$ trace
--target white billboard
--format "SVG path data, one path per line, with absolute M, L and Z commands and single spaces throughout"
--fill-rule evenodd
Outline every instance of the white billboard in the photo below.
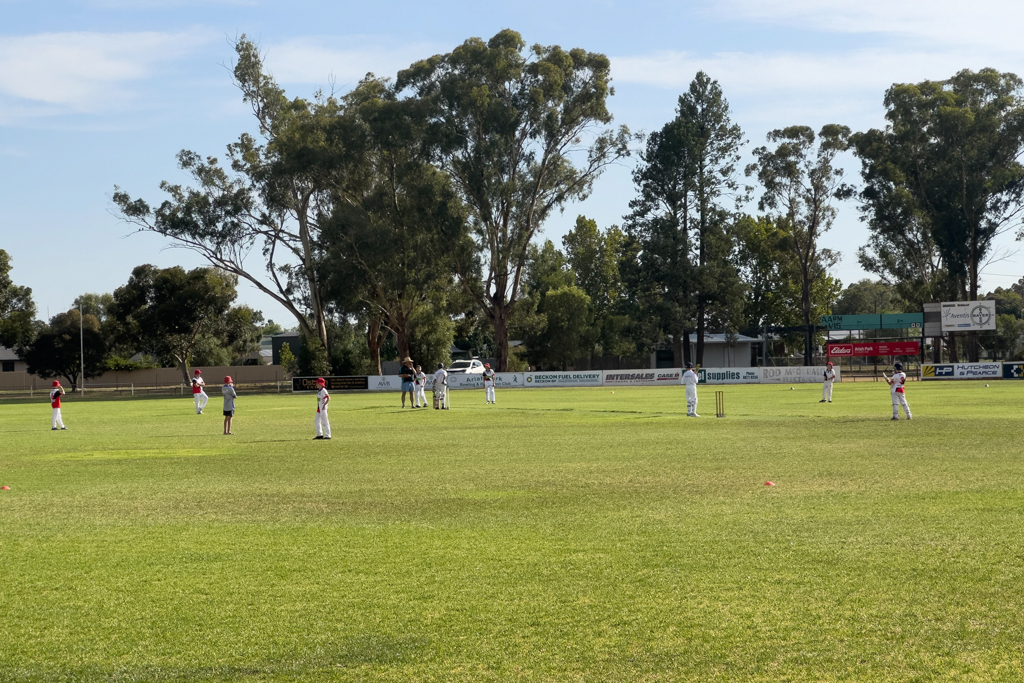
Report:
M 604 386 L 663 386 L 680 385 L 683 372 L 679 367 L 670 369 L 644 370 L 610 370 L 604 372 Z
M 525 386 L 530 387 L 556 387 L 589 386 L 601 386 L 603 382 L 603 371 L 580 371 L 578 372 L 533 372 L 523 373 Z
M 826 366 L 796 366 L 794 367 L 771 367 L 761 368 L 761 382 L 778 384 L 795 383 L 823 383 Z M 840 367 L 834 367 L 837 382 L 840 378 Z
M 452 390 L 467 389 L 478 389 L 483 390 L 483 374 L 476 374 L 450 373 L 448 377 L 448 388 Z M 521 388 L 526 386 L 525 373 L 495 373 L 495 388 Z M 433 376 L 428 376 L 427 389 L 433 388 Z
M 943 332 L 996 330 L 996 318 L 995 301 L 969 301 L 967 302 L 941 302 L 941 328 Z
M 757 367 L 749 367 L 747 368 L 701 368 L 697 371 L 699 384 L 753 384 L 760 383 L 761 379 L 761 369 Z
M 391 375 L 389 376 L 368 376 L 367 387 L 369 391 L 401 391 L 401 378 L 397 375 Z

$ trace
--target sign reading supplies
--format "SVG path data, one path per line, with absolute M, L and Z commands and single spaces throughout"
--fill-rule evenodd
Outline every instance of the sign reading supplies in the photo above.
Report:
M 677 385 L 681 383 L 683 371 L 677 367 L 670 369 L 648 370 L 604 371 L 604 386 L 642 386 Z
M 943 332 L 990 330 L 996 330 L 996 318 L 995 301 L 971 301 L 967 302 L 941 302 L 941 328 Z
M 325 377 L 326 387 L 329 392 L 336 391 L 350 391 L 359 390 L 364 391 L 368 389 L 368 376 L 332 376 L 330 377 Z M 292 392 L 314 392 L 318 391 L 318 387 L 316 383 L 316 377 L 292 377 Z
M 749 368 L 702 368 L 698 370 L 698 384 L 752 384 L 760 383 L 761 379 L 761 369 L 757 367 L 751 367 Z
M 601 386 L 604 378 L 602 371 L 585 371 L 581 372 L 531 372 L 523 373 L 526 387 L 562 387 L 585 386 Z

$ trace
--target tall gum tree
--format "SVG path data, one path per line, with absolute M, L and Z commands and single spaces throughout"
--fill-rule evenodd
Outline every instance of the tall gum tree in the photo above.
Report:
M 776 144 L 774 149 L 764 146 L 756 148 L 753 152 L 756 162 L 747 166 L 746 175 L 756 175 L 763 188 L 763 193 L 759 201 L 759 210 L 772 212 L 773 219 L 788 233 L 788 242 L 796 258 L 799 271 L 803 325 L 806 329 L 804 343 L 804 363 L 810 366 L 813 358 L 812 330 L 815 292 L 829 277 L 829 269 L 839 260 L 839 254 L 818 246 L 819 237 L 831 228 L 837 213 L 832 201 L 849 197 L 852 191 L 843 181 L 843 171 L 835 166 L 836 156 L 850 148 L 850 128 L 836 124 L 829 124 L 822 127 L 817 137 L 809 126 L 795 126 L 774 130 L 767 134 L 768 141 Z
M 626 128 L 609 129 L 612 118 L 606 99 L 611 95 L 609 58 L 580 49 L 535 45 L 528 49 L 521 35 L 505 29 L 486 42 L 478 38 L 469 39 L 451 52 L 415 63 L 398 75 L 397 86 L 428 105 L 430 147 L 438 164 L 448 172 L 470 210 L 476 247 L 474 256 L 454 265 L 460 281 L 484 312 L 494 331 L 497 369 L 507 370 L 509 357 L 508 325 L 520 295 L 528 246 L 552 212 L 589 195 L 595 178 L 611 163 L 629 154 L 630 134 Z

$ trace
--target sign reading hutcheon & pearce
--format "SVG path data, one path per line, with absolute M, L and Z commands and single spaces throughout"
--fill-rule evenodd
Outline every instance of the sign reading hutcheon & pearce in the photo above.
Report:
M 583 386 L 601 386 L 603 381 L 603 371 L 582 371 L 580 372 L 531 372 L 525 373 L 525 387 L 560 387 Z
M 604 382 L 605 386 L 642 385 L 646 386 L 667 385 L 677 385 L 681 383 L 682 370 L 678 368 L 673 369 L 604 371 Z
M 963 331 L 996 330 L 996 318 L 995 301 L 969 301 L 967 302 L 941 302 L 941 309 L 942 331 Z
M 995 379 L 1004 377 L 1003 363 L 998 362 L 992 363 L 968 363 L 946 364 L 923 364 L 921 372 L 924 380 L 951 379 Z

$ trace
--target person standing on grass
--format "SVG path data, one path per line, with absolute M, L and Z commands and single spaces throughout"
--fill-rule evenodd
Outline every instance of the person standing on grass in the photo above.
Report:
M 414 407 L 418 407 L 427 408 L 427 404 L 425 396 L 425 384 L 427 376 L 422 370 L 421 366 L 416 365 L 414 379 L 414 398 L 415 400 Z
M 315 422 L 317 435 L 313 440 L 331 440 L 331 430 L 328 415 L 328 405 L 330 401 L 330 396 L 326 388 L 326 382 L 324 378 L 317 378 L 316 383 L 318 387 L 317 395 L 318 405 Z
M 903 371 L 902 363 L 896 362 L 894 365 L 894 374 L 886 379 L 891 388 L 891 392 L 893 415 L 892 420 L 899 420 L 899 409 L 902 405 L 907 420 L 911 420 L 912 416 L 905 395 L 905 389 L 906 375 Z
M 412 359 L 409 357 L 405 357 L 402 362 L 402 366 L 399 375 L 401 380 L 402 402 L 402 408 L 405 408 L 406 393 L 409 393 L 410 403 L 410 407 L 414 407 L 414 383 L 413 383 L 415 372 L 412 365 Z
M 837 377 L 831 361 L 829 361 L 824 372 L 823 381 L 823 399 L 819 402 L 832 402 L 833 383 Z
M 485 390 L 487 404 L 495 404 L 495 377 L 496 373 L 492 370 L 489 363 L 485 363 L 485 368 L 483 374 L 483 382 Z
M 61 413 L 61 396 L 66 393 L 58 380 L 52 381 L 52 388 L 49 395 L 52 409 L 52 413 L 51 430 L 67 430 L 62 420 Z
M 433 401 L 434 409 L 447 409 L 447 373 L 443 364 L 439 363 L 438 368 L 434 375 L 433 392 Z
M 687 417 L 701 417 L 696 413 L 697 401 L 697 388 L 698 378 L 696 374 L 693 370 L 693 363 L 686 362 L 686 370 L 682 379 L 685 386 L 687 405 Z
M 233 435 L 231 430 L 235 408 L 235 399 L 237 395 L 231 376 L 225 376 L 222 390 L 224 401 L 223 411 L 224 417 L 224 435 Z
M 205 383 L 201 375 L 201 370 L 195 369 L 192 381 L 192 390 L 197 414 L 202 414 L 209 398 L 204 389 Z

